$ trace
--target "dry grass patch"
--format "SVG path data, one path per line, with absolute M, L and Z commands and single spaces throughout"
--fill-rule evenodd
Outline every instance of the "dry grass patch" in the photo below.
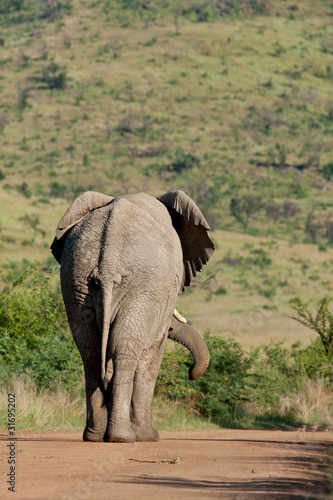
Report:
M 324 379 L 319 379 L 315 380 L 307 380 L 306 384 L 298 393 L 281 399 L 281 412 L 287 414 L 292 411 L 296 416 L 299 419 L 306 424 L 316 424 L 324 422 L 326 424 L 333 425 L 333 389 L 327 386 Z
M 60 388 L 55 391 L 42 390 L 38 391 L 32 379 L 27 376 L 15 376 L 11 382 L 7 387 L 3 387 L 0 392 L 0 427 L 3 428 L 7 427 L 7 411 L 8 393 L 15 393 L 16 427 L 17 430 L 24 429 L 45 430 L 49 429 L 60 430 L 68 430 L 83 429 L 85 421 L 85 404 L 83 400 L 78 397 L 71 399 L 67 392 Z

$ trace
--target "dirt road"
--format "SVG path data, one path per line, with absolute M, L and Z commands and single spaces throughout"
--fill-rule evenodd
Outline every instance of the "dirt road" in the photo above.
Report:
M 159 443 L 112 444 L 108 443 L 84 443 L 81 439 L 81 432 L 52 432 L 22 431 L 16 433 L 15 440 L 8 440 L 8 432 L 0 432 L 1 453 L 0 472 L 1 476 L 0 499 L 69 500 L 187 499 L 302 499 L 321 498 L 325 491 L 323 484 L 327 450 L 333 443 L 333 436 L 328 432 L 310 432 L 220 430 L 216 431 L 191 431 L 161 432 Z M 8 459 L 11 451 L 15 459 L 15 494 L 7 489 L 10 470 Z

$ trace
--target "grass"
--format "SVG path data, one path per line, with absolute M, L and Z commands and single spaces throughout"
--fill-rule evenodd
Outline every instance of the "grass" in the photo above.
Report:
M 326 387 L 322 379 L 318 379 L 313 381 L 308 381 L 299 393 L 292 395 L 281 400 L 281 410 L 288 414 L 292 410 L 299 420 L 315 426 L 321 422 L 325 422 L 325 424 L 333 425 L 333 395 L 331 389 Z
M 85 398 L 79 396 L 70 397 L 67 391 L 61 387 L 54 391 L 46 390 L 38 391 L 34 381 L 29 377 L 25 375 L 12 379 L 7 388 L 3 386 L 0 392 L 0 428 L 4 430 L 7 426 L 7 411 L 8 393 L 15 393 L 16 407 L 16 430 L 30 429 L 35 430 L 83 430 L 85 423 Z M 219 428 L 180 402 L 176 403 L 160 397 L 154 399 L 153 408 L 153 424 L 160 430 L 182 430 L 205 429 L 214 429 Z
M 2 387 L 0 394 L 0 428 L 7 428 L 7 409 L 8 393 L 15 393 L 16 415 L 16 430 L 30 429 L 35 430 L 75 430 L 82 429 L 85 424 L 85 402 L 79 397 L 70 397 L 67 391 L 60 388 L 55 391 L 44 390 L 38 391 L 33 380 L 27 376 L 15 377 L 8 385 L 8 387 Z
M 162 397 L 158 397 L 153 399 L 153 425 L 159 430 L 206 430 L 219 428 L 216 424 L 212 423 L 209 419 L 205 418 L 198 414 L 190 407 L 181 402 L 176 402 L 165 399 Z
M 83 430 L 85 423 L 85 401 L 82 396 L 70 397 L 65 389 L 59 387 L 56 391 L 46 390 L 38 391 L 32 379 L 24 375 L 19 377 L 15 377 L 7 386 L 3 386 L 0 392 L 0 428 L 4 430 L 7 426 L 7 407 L 8 393 L 15 393 L 16 401 L 16 430 Z M 333 400 L 332 393 L 322 379 L 309 380 L 299 392 L 287 397 L 281 397 L 278 407 L 261 409 L 254 404 L 248 403 L 247 414 L 238 415 L 238 426 L 246 428 L 278 427 L 299 426 L 304 425 L 312 429 L 323 428 L 333 425 Z M 174 401 L 167 399 L 162 396 L 156 396 L 153 402 L 153 425 L 159 430 L 189 430 L 216 429 L 220 427 L 208 419 L 203 417 L 190 406 L 180 400 Z

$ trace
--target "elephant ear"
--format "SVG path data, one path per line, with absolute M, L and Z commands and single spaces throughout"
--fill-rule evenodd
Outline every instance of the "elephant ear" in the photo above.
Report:
M 95 209 L 102 207 L 110 203 L 114 198 L 97 192 L 90 191 L 86 191 L 75 199 L 59 222 L 56 231 L 56 235 L 51 246 L 51 250 L 56 260 L 60 263 L 63 250 L 67 235 L 68 235 L 68 230 L 74 226 L 90 212 Z
M 210 228 L 205 218 L 200 210 L 190 197 L 181 191 L 173 191 L 156 198 L 165 205 L 169 212 L 172 220 L 173 225 L 179 236 L 182 245 L 184 266 L 184 274 L 182 286 L 182 291 L 189 286 L 197 274 L 212 256 L 215 248 L 213 243 L 208 234 Z

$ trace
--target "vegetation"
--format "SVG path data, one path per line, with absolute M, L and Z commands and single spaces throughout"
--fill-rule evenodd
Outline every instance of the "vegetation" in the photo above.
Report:
M 331 25 L 327 21 L 331 2 L 305 0 L 300 7 L 290 0 L 253 0 L 226 2 L 163 1 L 143 2 L 63 0 L 1 2 L 0 34 L 2 74 L 0 84 L 2 106 L 0 111 L 1 163 L 0 187 L 9 203 L 16 203 L 18 215 L 2 221 L 6 235 L 16 239 L 4 247 L 4 258 L 19 252 L 22 241 L 32 241 L 19 219 L 27 213 L 32 205 L 45 214 L 45 239 L 35 238 L 30 247 L 41 258 L 47 258 L 46 242 L 50 240 L 59 214 L 78 193 L 88 189 L 100 190 L 114 195 L 141 190 L 156 194 L 178 187 L 190 193 L 203 208 L 213 228 L 284 239 L 290 242 L 313 242 L 319 245 L 332 245 L 332 164 L 329 146 L 333 123 L 332 101 L 330 90 L 333 74 L 331 59 Z M 54 199 L 59 200 L 55 214 Z
M 10 270 L 2 274 L 0 301 L 0 376 L 5 391 L 13 383 L 25 402 L 17 422 L 23 427 L 62 427 L 69 421 L 81 428 L 84 415 L 82 365 L 68 328 L 58 286 L 58 267 L 49 250 L 56 224 L 75 196 L 91 188 L 114 196 L 141 190 L 154 195 L 174 189 L 183 189 L 199 204 L 212 227 L 216 250 L 214 260 L 178 302 L 198 330 L 212 329 L 205 337 L 211 352 L 211 365 L 205 376 L 194 383 L 188 382 L 186 373 L 191 360 L 180 346 L 166 351 L 156 389 L 155 418 L 158 426 L 215 425 L 242 426 L 286 425 L 324 423 L 332 425 L 332 320 L 330 308 L 333 272 L 333 223 L 331 138 L 333 129 L 332 78 L 332 4 L 326 0 L 295 2 L 291 0 L 235 0 L 231 2 L 157 0 L 146 2 L 115 0 L 2 0 L 0 8 L 0 101 L 0 188 L 4 210 L 1 216 L 2 264 L 10 261 Z M 50 406 L 70 407 L 71 412 L 56 420 L 42 408 L 46 397 Z M 313 314 L 309 301 L 323 298 Z M 41 273 L 32 264 L 34 254 L 41 262 Z M 289 318 L 291 303 L 298 322 Z M 295 340 L 306 339 L 302 346 Z M 311 338 L 311 330 L 320 335 Z
M 67 320 L 60 292 L 53 292 L 50 285 L 51 277 L 46 279 L 38 272 L 36 264 L 34 268 L 28 268 L 16 280 L 11 269 L 7 274 L 1 273 L 5 285 L 0 296 L 0 370 L 2 382 L 10 379 L 12 374 L 18 375 L 26 374 L 33 380 L 38 390 L 45 389 L 51 389 L 55 390 L 62 387 L 68 391 L 76 393 L 78 383 L 82 381 L 82 372 L 81 359 L 68 328 Z
M 173 426 L 200 427 L 215 425 L 225 427 L 252 427 L 311 424 L 332 425 L 333 402 L 332 397 L 333 363 L 332 352 L 327 352 L 319 337 L 306 347 L 302 347 L 299 342 L 287 348 L 279 341 L 251 349 L 248 354 L 234 339 L 224 339 L 206 332 L 205 339 L 210 352 L 211 360 L 207 372 L 197 381 L 188 381 L 188 370 L 192 363 L 191 354 L 181 346 L 172 344 L 165 352 L 155 391 L 156 422 L 159 427 L 170 427 L 173 419 Z M 82 427 L 84 416 L 84 391 L 82 365 L 77 349 L 69 332 L 59 291 L 51 288 L 51 276 L 46 280 L 36 267 L 28 269 L 16 279 L 11 270 L 2 274 L 4 285 L 0 297 L 0 369 L 3 392 L 0 398 L 5 398 L 5 391 L 11 389 L 19 392 L 24 402 L 18 422 L 19 427 L 45 428 L 50 427 L 63 428 Z M 0 426 L 6 426 L 6 405 L 0 412 Z M 331 313 L 326 309 L 321 308 L 321 317 L 323 323 Z M 46 417 L 38 409 L 47 399 Z M 57 416 L 59 404 L 63 405 L 63 413 Z M 163 409 L 168 408 L 168 417 L 163 416 Z
M 193 383 L 187 380 L 187 369 L 191 364 L 190 356 L 180 347 L 167 351 L 164 357 L 156 388 L 157 396 L 170 399 L 176 403 L 182 402 L 187 408 L 207 418 L 213 423 L 223 427 L 252 427 L 294 425 L 321 423 L 331 424 L 333 404 L 332 394 L 333 358 L 327 355 L 319 339 L 304 348 L 298 342 L 289 348 L 284 347 L 281 342 L 274 342 L 251 350 L 249 354 L 245 353 L 240 344 L 231 339 L 225 340 L 206 332 L 205 339 L 210 351 L 211 359 L 209 367 L 205 375 Z M 320 387 L 321 400 L 314 403 L 314 396 Z
M 309 304 L 301 300 L 295 300 L 292 306 L 298 314 L 294 319 L 314 330 L 318 333 L 328 355 L 333 355 L 333 312 L 329 310 L 329 305 L 333 300 L 325 296 L 318 304 L 315 318 L 309 308 Z
M 253 214 L 258 212 L 262 205 L 261 196 L 250 195 L 246 195 L 242 198 L 232 198 L 230 204 L 230 209 L 233 216 L 243 225 L 243 230 L 247 229 L 250 218 Z

